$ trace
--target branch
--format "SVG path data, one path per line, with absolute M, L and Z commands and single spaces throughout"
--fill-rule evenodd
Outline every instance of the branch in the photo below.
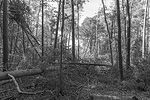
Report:
M 94 66 L 103 66 L 112 67 L 112 65 L 102 64 L 98 64 L 86 63 L 62 63 L 62 64 L 75 65 L 81 65 Z M 60 64 L 58 63 L 51 63 L 54 64 Z
M 14 76 L 10 74 L 7 75 L 10 77 L 11 77 L 13 81 L 16 86 L 17 91 L 21 94 L 34 95 L 41 93 L 45 92 L 44 91 L 34 92 L 25 92 L 21 91 L 21 90 L 18 83 L 17 82 Z

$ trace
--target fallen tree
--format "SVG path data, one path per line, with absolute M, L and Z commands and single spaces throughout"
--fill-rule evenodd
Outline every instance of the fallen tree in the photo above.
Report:
M 40 70 L 40 68 L 34 69 L 19 70 L 11 71 L 4 72 L 0 72 L 0 81 L 5 80 L 11 79 L 9 75 L 8 77 L 9 74 L 15 77 L 16 78 L 27 76 L 37 75 L 43 73 L 47 71 L 55 71 L 60 67 L 55 67 L 57 66 L 45 69 L 42 69 L 42 66 Z M 104 66 L 111 67 L 111 65 L 101 64 L 95 64 L 81 63 L 63 63 L 64 65 L 68 64 L 69 65 L 79 65 L 94 66 Z M 51 63 L 54 64 L 60 64 L 58 63 Z
M 94 63 L 96 64 L 92 63 L 73 63 L 69 62 L 71 63 L 61 63 L 65 65 L 67 64 L 70 65 L 80 65 L 93 66 L 103 66 L 112 67 L 112 65 L 102 64 L 98 64 Z M 61 64 L 59 63 L 51 63 L 54 64 Z
M 11 79 L 8 75 L 8 74 L 12 75 L 16 78 L 21 77 L 28 76 L 41 74 L 43 71 L 44 70 L 38 69 L 29 69 L 25 70 L 20 70 L 10 71 L 4 72 L 0 72 L 0 81 L 4 80 Z

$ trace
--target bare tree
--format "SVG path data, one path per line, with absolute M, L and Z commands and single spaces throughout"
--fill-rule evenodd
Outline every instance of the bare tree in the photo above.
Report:
M 59 26 L 60 13 L 61 4 L 61 0 L 59 0 L 58 13 L 57 20 L 56 29 L 55 40 L 54 45 L 54 49 L 56 49 L 57 45 L 58 32 Z
M 42 58 L 44 56 L 44 0 L 42 0 Z M 43 60 L 44 59 L 42 59 L 42 60 Z
M 79 9 L 79 2 L 77 2 L 77 12 L 78 16 L 77 21 L 77 26 L 78 38 L 78 60 L 79 58 L 80 54 L 80 50 L 79 47 L 80 49 L 79 41 L 80 43 L 79 36 L 79 23 L 80 17 L 79 19 L 80 14 Z
M 127 12 L 127 52 L 126 61 L 127 69 L 129 69 L 130 65 L 130 43 L 131 37 L 130 36 L 131 32 L 131 28 L 129 27 L 131 27 L 131 23 L 130 12 L 129 0 L 126 0 L 127 8 L 126 6 Z
M 143 32 L 142 37 L 143 35 L 142 46 L 142 58 L 146 57 L 145 56 L 145 40 L 146 26 L 146 22 L 147 12 L 148 4 L 148 0 L 146 0 L 145 10 L 144 19 L 143 28 Z
M 3 71 L 7 71 L 8 69 L 8 20 L 7 7 L 7 0 L 4 0 L 3 3 L 3 68 L 4 66 Z
M 72 10 L 72 53 L 73 61 L 75 61 L 75 37 L 74 24 L 74 2 L 75 1 L 71 0 Z
M 119 0 L 116 0 L 117 12 L 117 18 L 118 32 L 118 48 L 119 62 L 119 66 L 118 64 L 120 71 L 120 79 L 122 82 L 123 78 L 123 70 L 122 57 L 121 44 L 121 27 L 120 14 L 120 5 Z
M 109 30 L 108 22 L 107 21 L 105 9 L 104 0 L 102 0 L 103 7 L 104 11 L 102 12 L 104 12 L 104 16 L 106 25 L 109 38 L 109 47 L 111 55 L 111 61 L 113 67 L 113 59 L 112 46 L 111 40 L 112 40 L 110 31 Z
M 60 84 L 59 83 L 60 87 L 60 90 L 59 91 L 62 96 L 63 94 L 63 78 L 62 80 L 63 76 L 62 78 L 63 73 L 62 72 L 63 68 L 62 64 L 63 56 L 63 38 L 64 32 L 63 34 L 64 30 L 64 8 L 65 0 L 63 0 L 62 5 L 62 19 L 61 32 L 61 51 L 60 64 L 59 74 L 59 78 Z

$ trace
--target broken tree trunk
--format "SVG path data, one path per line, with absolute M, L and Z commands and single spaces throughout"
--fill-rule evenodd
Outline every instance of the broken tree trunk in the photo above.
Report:
M 29 69 L 25 70 L 21 70 L 11 71 L 4 72 L 0 72 L 0 81 L 4 80 L 11 79 L 8 75 L 9 74 L 13 75 L 15 78 L 27 76 L 33 75 L 37 75 L 42 73 L 43 71 L 40 69 Z

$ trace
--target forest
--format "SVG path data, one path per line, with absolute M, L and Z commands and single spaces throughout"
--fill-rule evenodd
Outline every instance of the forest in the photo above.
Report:
M 150 100 L 150 4 L 149 0 L 112 0 L 109 6 L 105 3 L 110 0 L 100 0 L 99 8 L 96 14 L 91 17 L 87 17 L 81 22 L 81 18 L 84 11 L 84 6 L 91 0 L 0 0 L 0 100 Z

